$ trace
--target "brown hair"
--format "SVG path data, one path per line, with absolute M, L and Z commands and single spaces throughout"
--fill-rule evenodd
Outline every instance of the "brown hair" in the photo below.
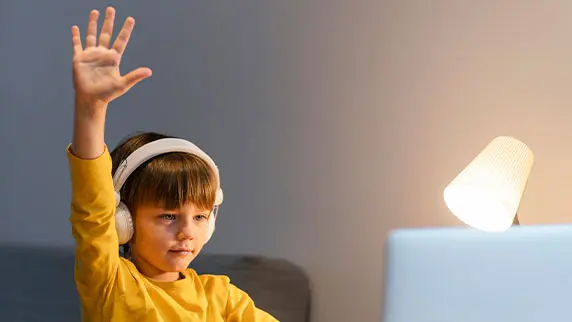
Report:
M 122 201 L 133 211 L 141 206 L 155 206 L 167 209 L 176 209 L 188 203 L 192 203 L 199 208 L 207 210 L 212 210 L 215 201 L 217 186 L 215 174 L 207 162 L 197 156 L 182 152 L 172 152 L 155 157 L 139 166 L 127 179 L 120 192 Z M 146 144 L 161 139 L 174 137 L 154 132 L 144 132 L 122 140 L 111 153 L 112 161 L 112 175 L 116 171 L 120 163 L 138 148 Z

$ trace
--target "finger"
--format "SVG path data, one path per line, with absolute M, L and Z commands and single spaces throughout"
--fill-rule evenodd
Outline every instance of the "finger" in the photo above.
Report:
M 125 22 L 113 46 L 113 49 L 117 51 L 121 56 L 124 52 L 131 35 L 135 22 L 134 18 L 130 17 L 128 17 Z
M 86 48 L 88 47 L 92 47 L 96 45 L 96 38 L 99 13 L 97 10 L 92 10 L 90 13 L 89 20 L 86 33 Z
M 73 27 L 72 25 L 72 42 L 74 54 L 76 54 L 82 51 L 83 50 L 80 35 L 80 31 L 78 26 L 74 25 Z
M 141 67 L 130 72 L 123 77 L 123 80 L 126 88 L 128 89 L 132 87 L 139 82 L 151 76 L 153 74 L 152 73 L 151 69 L 145 67 Z
M 106 11 L 105 19 L 102 27 L 101 32 L 99 39 L 99 46 L 102 46 L 108 48 L 110 43 L 110 40 L 112 36 L 115 16 L 115 11 L 113 7 L 108 7 Z

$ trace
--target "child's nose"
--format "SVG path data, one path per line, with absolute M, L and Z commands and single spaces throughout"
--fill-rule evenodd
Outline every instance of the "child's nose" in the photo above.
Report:
M 197 232 L 197 227 L 191 222 L 185 222 L 184 224 L 183 222 L 177 234 L 177 239 L 182 240 L 192 240 L 196 238 Z

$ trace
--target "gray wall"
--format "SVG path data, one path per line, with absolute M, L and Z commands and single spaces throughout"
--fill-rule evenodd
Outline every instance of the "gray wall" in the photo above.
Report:
M 572 153 L 565 144 L 570 139 L 572 60 L 572 3 L 566 0 L 505 2 L 489 1 L 241 1 L 182 1 L 160 4 L 156 1 L 115 1 L 119 20 L 133 14 L 138 23 L 121 67 L 125 71 L 142 64 L 153 68 L 154 76 L 111 105 L 106 137 L 110 147 L 135 130 L 154 130 L 187 137 L 208 151 L 220 165 L 226 193 L 216 235 L 205 251 L 220 253 L 253 253 L 287 258 L 307 269 L 315 291 L 314 321 L 379 321 L 381 312 L 384 237 L 390 228 L 432 225 L 459 225 L 442 203 L 442 189 L 472 157 L 496 135 L 514 135 L 529 144 L 538 158 L 520 212 L 522 224 L 569 221 L 572 204 L 568 203 Z M 0 242 L 71 244 L 68 205 L 70 191 L 65 148 L 71 137 L 72 103 L 70 26 L 78 22 L 83 30 L 90 8 L 105 9 L 105 1 L 47 1 L 3 0 L 0 5 L 0 116 L 1 169 Z

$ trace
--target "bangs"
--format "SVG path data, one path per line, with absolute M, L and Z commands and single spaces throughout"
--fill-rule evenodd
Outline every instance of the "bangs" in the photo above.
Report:
M 175 152 L 158 156 L 142 165 L 130 175 L 123 188 L 122 197 L 129 207 L 152 206 L 167 209 L 176 209 L 190 203 L 201 209 L 208 210 L 212 209 L 215 201 L 217 186 L 215 175 L 206 162 L 199 157 L 186 153 Z

